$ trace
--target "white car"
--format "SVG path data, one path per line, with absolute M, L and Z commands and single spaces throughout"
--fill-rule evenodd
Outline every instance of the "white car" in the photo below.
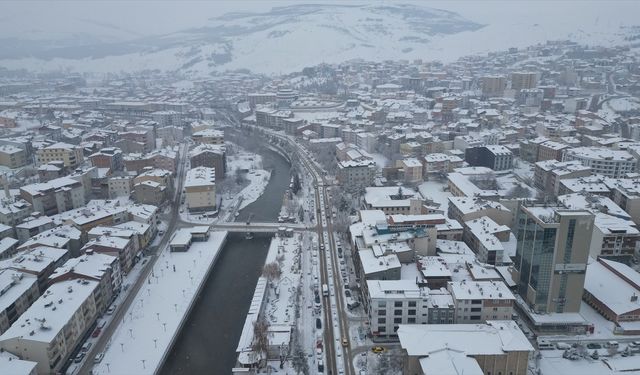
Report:
M 104 353 L 102 352 L 100 353 L 98 353 L 94 358 L 94 363 L 96 364 L 101 362 L 104 357 Z

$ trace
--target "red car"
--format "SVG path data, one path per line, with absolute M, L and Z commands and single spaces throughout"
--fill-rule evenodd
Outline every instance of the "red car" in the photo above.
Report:
M 101 332 L 101 330 L 102 329 L 98 328 L 92 333 L 92 337 L 95 338 L 99 336 Z

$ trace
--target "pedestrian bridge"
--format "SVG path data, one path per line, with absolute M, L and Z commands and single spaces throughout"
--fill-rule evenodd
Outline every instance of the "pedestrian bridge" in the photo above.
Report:
M 280 228 L 289 229 L 296 231 L 304 231 L 314 229 L 314 227 L 308 227 L 303 224 L 295 223 L 282 223 L 260 222 L 251 222 L 248 224 L 245 222 L 227 222 L 223 223 L 217 223 L 210 226 L 211 230 L 224 230 L 230 232 L 238 232 L 269 233 L 274 233 L 278 232 Z

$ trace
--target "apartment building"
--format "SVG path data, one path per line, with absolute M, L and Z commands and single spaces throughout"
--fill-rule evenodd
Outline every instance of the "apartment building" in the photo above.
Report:
M 184 189 L 186 197 L 186 203 L 189 211 L 194 212 L 212 210 L 216 209 L 217 203 L 216 199 L 215 170 L 216 169 L 204 167 L 199 167 L 188 170 L 184 184 Z
M 482 92 L 483 97 L 499 97 L 503 96 L 506 85 L 506 79 L 504 76 L 492 75 L 488 75 L 481 78 Z
M 37 362 L 37 374 L 46 374 L 57 373 L 61 369 L 73 352 L 75 348 L 95 321 L 99 313 L 96 303 L 95 294 L 99 293 L 98 282 L 89 280 L 69 280 L 52 284 L 11 326 L 7 331 L 0 335 L 0 348 L 25 360 Z
M 428 306 L 426 301 L 428 296 L 428 289 L 419 287 L 414 280 L 367 280 L 368 302 L 367 304 L 370 324 L 371 333 L 375 336 L 380 337 L 385 337 L 396 336 L 396 332 L 400 324 L 426 324 L 428 320 Z
M 501 281 L 483 281 L 461 280 L 463 281 L 448 282 L 447 289 L 451 294 L 454 302 L 456 314 L 455 322 L 459 324 L 474 323 L 484 323 L 491 320 L 512 320 L 513 306 L 516 298 L 506 285 Z
M 60 142 L 38 149 L 36 152 L 37 165 L 46 164 L 53 161 L 63 161 L 66 168 L 75 168 L 82 164 L 84 159 L 82 147 L 62 142 Z
M 507 254 L 505 257 L 505 247 L 503 243 L 508 242 L 510 238 L 511 232 L 510 228 L 505 225 L 500 225 L 487 216 L 464 222 L 463 240 L 474 252 L 480 262 L 498 266 L 510 262 Z
M 376 171 L 375 161 L 368 159 L 364 159 L 359 161 L 351 160 L 338 162 L 338 169 L 336 175 L 338 181 L 348 192 L 362 192 L 367 187 L 372 185 L 375 177 Z
M 495 171 L 500 171 L 510 169 L 512 168 L 513 156 L 512 152 L 504 146 L 498 145 L 486 145 L 488 146 L 473 147 L 465 150 L 465 161 L 472 166 L 480 166 L 490 168 Z
M 193 133 L 191 137 L 193 141 L 197 144 L 203 144 L 224 145 L 224 132 L 219 130 L 210 129 L 206 129 Z
M 115 296 L 120 290 L 122 282 L 122 275 L 120 269 L 120 265 L 118 258 L 110 255 L 97 253 L 90 251 L 78 257 L 70 259 L 63 265 L 55 270 L 53 274 L 49 277 L 50 283 L 55 283 L 67 280 L 92 280 L 98 282 L 98 290 L 95 294 L 96 305 L 99 312 L 105 311 Z
M 554 159 L 550 160 L 540 161 L 535 163 L 534 176 L 534 186 L 548 194 L 558 195 L 560 185 L 560 180 L 577 178 L 582 177 L 586 177 L 591 175 L 591 168 L 583 165 L 577 160 L 562 162 L 560 162 Z
M 0 165 L 10 168 L 17 168 L 25 166 L 28 162 L 27 156 L 25 151 L 21 148 L 11 145 L 0 145 Z
M 33 275 L 9 269 L 4 269 L 0 271 L 0 305 L 0 334 L 4 332 L 18 319 L 39 296 L 37 277 Z
M 533 89 L 537 87 L 537 72 L 532 72 L 521 71 L 519 72 L 511 72 L 511 89 L 517 92 L 521 90 L 529 89 Z
M 637 159 L 628 152 L 624 150 L 615 150 L 593 147 L 579 147 L 566 150 L 563 161 L 576 160 L 580 161 L 583 165 L 591 168 L 592 173 L 602 175 L 613 178 L 623 178 L 628 173 L 636 172 Z
M 85 197 L 85 188 L 81 182 L 69 177 L 62 177 L 45 182 L 27 185 L 20 188 L 20 196 L 26 201 L 32 205 L 33 210 L 49 216 L 84 206 L 86 202 Z
M 134 182 L 134 176 L 117 176 L 109 178 L 107 182 L 108 186 L 108 194 L 109 198 L 115 198 L 120 196 L 124 196 L 126 197 L 130 196 L 133 190 Z
M 424 167 L 424 173 L 425 176 L 432 174 L 441 173 L 447 173 L 451 172 L 456 168 L 462 167 L 463 161 L 460 157 L 454 155 L 450 155 L 442 153 L 433 153 L 425 155 L 423 163 Z
M 118 148 L 112 147 L 102 148 L 100 151 L 89 156 L 92 165 L 99 168 L 108 168 L 112 171 L 120 171 L 124 169 L 124 163 L 122 150 Z
M 85 253 L 92 252 L 112 256 L 117 258 L 119 262 L 119 268 L 124 274 L 128 274 L 134 264 L 133 262 L 135 255 L 135 242 L 131 239 L 105 235 L 91 240 L 85 244 L 82 250 Z
M 225 178 L 227 168 L 226 163 L 226 152 L 224 146 L 216 145 L 200 144 L 193 148 L 189 153 L 190 166 L 191 168 L 202 167 L 214 168 L 216 172 L 216 181 L 219 181 Z

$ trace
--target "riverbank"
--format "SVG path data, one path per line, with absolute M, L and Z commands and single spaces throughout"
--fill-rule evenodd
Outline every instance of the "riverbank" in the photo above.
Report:
M 211 232 L 209 240 L 205 242 L 193 242 L 188 252 L 170 252 L 168 247 L 163 249 L 146 283 L 137 294 L 134 302 L 124 316 L 123 320 L 113 335 L 105 351 L 103 360 L 93 368 L 93 374 L 156 374 L 160 368 L 187 319 L 201 289 L 205 283 L 227 240 L 227 232 Z

